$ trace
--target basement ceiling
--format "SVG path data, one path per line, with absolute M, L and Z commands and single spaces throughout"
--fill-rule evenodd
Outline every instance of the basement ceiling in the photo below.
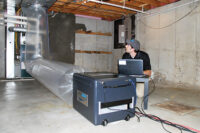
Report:
M 66 13 L 70 13 L 80 15 L 84 15 L 96 17 L 100 18 L 104 20 L 108 20 L 110 21 L 119 19 L 123 17 L 124 16 L 136 14 L 137 12 L 132 10 L 142 11 L 140 12 L 145 11 L 155 8 L 159 7 L 175 2 L 180 1 L 178 0 L 101 0 L 103 1 L 93 0 L 93 2 L 92 2 L 89 0 L 73 0 L 75 1 L 69 0 L 57 0 L 49 9 L 49 11 L 59 12 Z M 116 6 L 121 6 L 126 8 L 121 8 Z M 107 4 L 112 4 L 112 6 L 110 5 Z

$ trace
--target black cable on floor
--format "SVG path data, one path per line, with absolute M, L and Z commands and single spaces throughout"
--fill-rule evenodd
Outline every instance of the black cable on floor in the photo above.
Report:
M 167 125 L 174 127 L 180 130 L 181 133 L 182 133 L 183 130 L 186 131 L 193 133 L 199 133 L 197 132 L 196 132 L 190 129 L 185 127 L 178 124 L 173 123 L 169 121 L 165 120 L 162 119 L 157 116 L 149 114 L 144 113 L 146 114 L 144 114 L 140 109 L 136 107 L 137 110 L 139 110 L 134 112 L 139 115 L 141 117 L 146 117 L 150 119 L 155 121 L 160 122 L 163 128 L 166 132 L 171 133 L 171 132 L 167 130 L 164 126 L 164 124 Z
M 147 98 L 149 96 L 155 91 L 156 87 L 154 81 L 152 80 L 154 86 L 152 91 L 150 92 L 145 96 L 144 96 L 143 100 L 141 104 L 141 109 L 137 107 L 135 107 L 135 112 L 132 112 L 128 110 L 113 109 L 109 108 L 107 109 L 119 111 L 123 111 L 128 112 L 133 114 L 137 117 L 138 121 L 139 122 L 140 122 L 140 118 L 142 117 L 146 117 L 157 122 L 160 122 L 162 126 L 162 127 L 166 132 L 171 133 L 173 132 L 171 132 L 164 127 L 164 125 L 168 125 L 173 127 L 179 129 L 181 133 L 183 132 L 181 131 L 185 131 L 193 133 L 200 133 L 200 131 L 186 127 L 175 123 L 173 123 L 169 121 L 162 119 L 159 117 L 151 114 L 147 114 L 144 110 L 143 104 L 146 97 Z M 137 110 L 139 111 L 136 111 Z M 193 131 L 194 130 L 196 131 Z

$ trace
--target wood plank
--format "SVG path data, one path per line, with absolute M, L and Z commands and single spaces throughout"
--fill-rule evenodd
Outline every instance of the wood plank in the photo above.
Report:
M 124 15 L 135 14 L 136 12 L 120 8 L 111 6 L 105 5 L 100 4 L 91 2 L 84 3 L 84 1 L 80 2 L 71 2 L 71 0 L 58 0 L 49 10 L 49 11 L 53 11 L 67 13 L 80 14 L 84 15 L 100 17 L 104 19 L 105 20 L 112 20 L 110 21 L 121 18 Z M 128 7 L 136 9 L 141 10 L 141 7 L 135 7 L 137 6 L 132 7 L 130 6 Z M 118 3 L 119 6 L 122 3 Z
M 50 12 L 52 10 L 60 12 L 63 12 L 68 13 L 66 12 L 76 14 L 82 14 L 83 13 L 96 15 L 101 14 L 100 16 L 104 16 L 113 17 L 118 16 L 118 17 L 122 15 L 118 15 L 116 12 L 115 14 L 108 12 L 110 13 L 106 12 L 105 12 L 101 10 L 102 11 L 94 10 L 94 12 L 92 8 L 92 10 L 87 9 L 89 8 L 81 9 L 77 9 L 76 11 L 76 8 L 68 6 L 67 8 L 63 8 L 55 7 L 50 8 Z
M 140 2 L 133 0 L 125 0 L 126 4 L 125 2 L 125 5 L 133 6 L 133 9 L 135 7 L 141 7 L 141 5 L 145 5 L 143 4 L 150 5 L 142 2 Z M 121 3 L 122 6 L 124 2 L 124 0 L 110 0 L 107 2 L 116 2 Z M 144 6 L 144 9 L 147 9 L 145 8 L 150 9 L 146 6 Z M 142 8 L 138 8 L 140 9 Z
M 64 6 L 60 5 L 54 5 L 48 10 L 51 11 L 63 12 L 68 13 L 66 12 L 71 13 L 72 13 L 73 10 L 73 13 L 75 12 L 75 14 L 77 13 L 81 14 L 83 13 L 79 13 L 84 11 L 85 12 L 84 15 L 87 11 L 88 14 L 92 13 L 93 14 L 100 14 L 101 16 L 104 15 L 113 17 L 117 17 L 118 18 L 122 16 L 123 15 L 129 14 L 127 13 L 117 12 L 113 10 L 107 9 L 97 8 L 85 5 L 77 4 L 73 3 L 72 5 L 72 3 Z M 71 10 L 67 11 L 65 10 L 69 9 Z M 77 12 L 76 12 L 75 11 L 77 10 Z M 85 6 L 87 7 L 84 7 Z
M 123 13 L 114 11 L 115 10 L 108 10 L 100 8 L 92 7 L 93 6 L 88 6 L 80 4 L 74 4 L 74 7 L 73 5 L 72 8 L 73 7 L 80 11 L 84 11 L 84 9 L 88 12 L 99 12 L 100 14 L 105 13 L 103 14 L 108 14 L 112 16 L 112 14 L 119 15 L 117 14 L 125 15 Z M 66 7 L 64 8 L 66 8 L 71 7 L 71 4 L 69 5 L 68 6 L 69 7 L 64 6 Z M 79 9 L 77 9 L 78 6 Z
M 112 15 L 114 16 L 108 15 L 107 16 L 104 14 L 101 13 L 103 12 L 99 13 L 95 12 L 81 11 L 72 11 L 69 9 L 61 9 L 56 7 L 52 7 L 47 11 L 52 11 L 66 13 L 78 14 L 82 15 L 93 16 L 102 18 L 102 20 L 106 20 L 111 21 L 118 19 L 122 17 L 122 15 Z
M 134 0 L 138 2 L 142 2 L 148 4 L 149 4 L 156 7 L 160 6 L 160 2 L 156 0 Z
M 169 4 L 170 3 L 169 0 L 158 0 L 156 1 L 162 2 L 166 4 Z
M 101 11 L 111 13 L 118 15 L 116 14 L 121 15 L 125 15 L 125 14 L 119 11 L 109 10 L 111 9 L 107 10 L 109 9 L 105 10 L 107 9 L 98 8 L 99 5 L 96 5 L 95 2 L 93 6 L 83 5 L 85 4 L 80 4 L 72 2 L 72 4 L 71 2 L 69 6 L 73 5 L 77 5 L 75 6 L 80 5 L 81 5 L 80 9 L 83 7 L 85 7 L 89 10 L 99 11 L 103 12 Z M 63 6 L 65 7 L 60 6 L 62 7 L 58 7 L 61 8 L 68 8 L 66 6 L 68 5 Z
M 79 7 L 79 9 L 83 9 L 84 8 L 89 10 L 94 9 L 92 10 L 96 9 L 95 10 L 97 9 L 102 11 L 100 12 L 104 11 L 105 12 L 109 12 L 113 13 L 117 15 L 118 14 L 122 14 L 122 13 L 110 10 L 100 9 L 97 8 L 93 6 L 82 5 L 82 4 L 71 3 L 67 5 L 66 6 L 63 2 L 63 5 L 58 4 L 60 5 L 56 5 L 56 4 L 52 6 L 49 10 L 52 10 L 54 8 L 59 8 L 63 9 L 63 8 L 67 9 L 68 7 L 72 7 L 76 8 Z
M 76 33 L 83 34 L 96 35 L 110 36 L 112 36 L 112 35 L 109 31 L 108 33 L 96 32 L 87 31 L 77 30 Z
M 129 2 L 130 3 L 126 2 L 125 5 L 125 7 L 133 8 L 134 9 L 140 10 L 143 9 L 137 6 L 135 6 Z M 117 2 L 113 0 L 109 0 L 108 4 L 109 3 L 114 4 L 122 6 L 125 4 L 123 3 Z
M 109 20 L 110 21 L 121 18 L 123 16 L 131 14 L 136 14 L 136 12 L 134 11 L 129 10 L 112 6 L 106 5 L 101 4 L 92 2 L 88 2 L 85 0 L 80 0 L 76 2 L 75 2 L 72 0 L 57 0 L 54 4 L 49 10 L 50 11 L 54 11 L 58 12 L 69 13 L 85 15 L 91 16 L 100 17 L 105 20 Z M 139 10 L 142 10 L 142 6 L 145 10 L 151 9 L 153 7 L 157 7 L 170 3 L 169 0 L 125 0 L 125 6 L 131 8 Z M 106 2 L 114 4 L 123 6 L 124 0 L 107 0 Z
M 136 12 L 125 9 L 124 9 L 117 7 L 106 5 L 96 3 L 92 2 L 89 2 L 85 3 L 81 2 L 78 4 L 85 4 L 83 5 L 93 6 L 97 5 L 97 7 L 103 9 L 110 10 L 118 12 L 122 12 L 128 14 L 135 14 Z
M 112 52 L 102 51 L 94 51 L 80 50 L 75 50 L 75 53 L 81 53 L 94 54 L 112 54 Z

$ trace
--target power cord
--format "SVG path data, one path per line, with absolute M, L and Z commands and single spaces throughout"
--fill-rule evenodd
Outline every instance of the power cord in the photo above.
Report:
M 135 114 L 137 114 L 137 118 L 139 117 L 140 120 L 140 117 L 146 117 L 150 119 L 161 123 L 162 127 L 166 132 L 171 133 L 172 133 L 171 131 L 167 130 L 164 126 L 164 124 L 167 125 L 174 127 L 180 130 L 181 133 L 182 133 L 183 130 L 186 131 L 193 133 L 200 133 L 200 131 L 198 131 L 198 130 L 187 127 L 174 123 L 170 122 L 171 121 L 164 120 L 159 117 L 154 115 L 148 114 L 144 111 L 144 105 L 143 107 L 144 100 L 154 92 L 156 88 L 155 83 L 153 80 L 153 79 L 151 80 L 153 84 L 153 90 L 150 92 L 145 96 L 144 96 L 143 100 L 141 104 L 141 110 L 137 107 L 134 108 L 139 111 L 135 111 Z
M 152 91 L 150 92 L 145 96 L 144 96 L 143 100 L 141 104 L 141 109 L 137 107 L 135 107 L 135 112 L 134 112 L 127 110 L 113 109 L 109 108 L 107 109 L 118 111 L 124 111 L 132 114 L 136 116 L 137 117 L 137 121 L 140 122 L 140 118 L 143 117 L 144 117 L 148 118 L 157 122 L 160 122 L 162 127 L 166 132 L 171 133 L 172 133 L 171 131 L 167 130 L 165 126 L 163 125 L 168 125 L 173 127 L 179 129 L 181 133 L 184 131 L 190 132 L 193 133 L 200 133 L 200 131 L 189 127 L 184 126 L 179 124 L 173 123 L 167 120 L 162 119 L 159 117 L 151 114 L 147 114 L 144 110 L 143 104 L 144 100 L 154 92 L 156 88 L 154 81 L 152 79 L 152 82 L 154 86 Z
M 138 108 L 136 107 L 137 110 L 139 110 L 134 112 L 140 116 L 138 117 L 146 117 L 150 119 L 155 121 L 160 122 L 164 130 L 169 133 L 173 133 L 169 131 L 164 127 L 164 124 L 167 125 L 174 127 L 180 130 L 181 133 L 183 132 L 181 131 L 187 131 L 193 133 L 200 133 L 200 131 L 199 131 L 195 129 L 190 128 L 179 124 L 173 123 L 169 121 L 162 119 L 159 117 L 154 115 L 148 114 L 145 113 L 145 114 Z

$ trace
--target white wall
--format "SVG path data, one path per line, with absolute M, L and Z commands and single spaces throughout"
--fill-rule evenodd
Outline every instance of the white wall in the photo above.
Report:
M 136 38 L 140 41 L 142 45 L 142 49 L 149 53 L 151 61 L 152 68 L 155 74 L 155 78 L 158 82 L 158 83 L 176 86 L 177 87 L 187 87 L 196 88 L 200 89 L 200 28 L 200 3 L 198 3 L 198 7 L 189 15 L 175 24 L 173 24 L 166 28 L 161 28 L 170 24 L 174 22 L 186 14 L 194 8 L 195 4 L 188 5 L 181 8 L 178 8 L 169 12 L 162 13 L 157 15 L 148 15 L 146 16 L 141 14 L 137 14 L 136 25 Z M 159 8 L 149 11 L 152 12 L 162 12 L 166 10 L 174 7 L 192 1 L 190 0 L 184 0 Z M 161 29 L 152 29 L 154 28 L 159 28 Z

